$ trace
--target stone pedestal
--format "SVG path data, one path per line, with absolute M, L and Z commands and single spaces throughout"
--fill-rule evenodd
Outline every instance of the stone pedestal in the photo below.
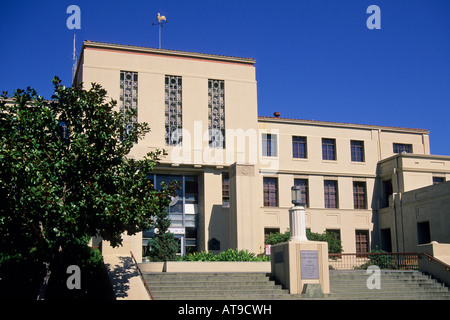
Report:
M 281 283 L 284 287 L 289 289 L 290 294 L 300 294 L 318 296 L 325 293 L 330 293 L 328 255 L 328 242 L 308 241 L 306 235 L 305 209 L 301 206 L 295 206 L 289 210 L 291 236 L 288 242 L 274 245 L 271 248 L 271 268 L 272 276 Z
M 271 246 L 271 266 L 272 276 L 282 284 L 285 288 L 289 289 L 290 294 L 302 294 L 308 287 L 316 287 L 320 285 L 322 293 L 330 293 L 328 259 L 328 243 L 315 241 L 297 241 L 294 240 Z

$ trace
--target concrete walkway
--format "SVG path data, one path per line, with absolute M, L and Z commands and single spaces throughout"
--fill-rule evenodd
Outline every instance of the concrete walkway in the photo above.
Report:
M 150 300 L 149 294 L 148 294 L 135 264 L 131 256 L 117 255 L 109 254 L 103 256 L 104 262 L 108 270 L 108 274 L 117 300 Z

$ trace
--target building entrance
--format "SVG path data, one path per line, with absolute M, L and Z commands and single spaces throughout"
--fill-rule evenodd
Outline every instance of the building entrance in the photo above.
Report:
M 199 201 L 198 182 L 198 176 L 192 175 L 172 175 L 152 174 L 147 176 L 154 184 L 155 188 L 160 188 L 162 182 L 169 183 L 176 181 L 180 181 L 180 188 L 177 192 L 177 197 L 173 198 L 168 208 L 171 225 L 169 231 L 173 233 L 179 242 L 180 248 L 178 254 L 181 255 L 197 251 L 198 243 L 198 216 L 199 212 L 198 205 Z M 152 248 L 147 248 L 148 239 L 154 237 L 154 230 L 151 228 L 143 233 L 143 239 L 144 253 Z

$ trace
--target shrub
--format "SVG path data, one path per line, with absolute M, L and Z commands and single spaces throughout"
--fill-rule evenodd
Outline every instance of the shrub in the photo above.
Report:
M 327 231 L 322 234 L 316 233 L 310 232 L 312 231 L 307 230 L 307 236 L 308 240 L 315 241 L 323 241 L 328 243 L 328 253 L 340 253 L 343 251 L 342 247 L 341 242 L 338 238 L 336 233 Z M 286 231 L 285 233 L 272 233 L 266 236 L 265 244 L 272 245 L 288 241 L 290 237 L 290 231 Z
M 227 249 L 229 250 L 221 252 L 216 254 L 209 252 L 197 252 L 188 254 L 180 258 L 181 261 L 270 261 L 270 257 L 264 255 L 259 257 L 252 253 L 246 250 Z

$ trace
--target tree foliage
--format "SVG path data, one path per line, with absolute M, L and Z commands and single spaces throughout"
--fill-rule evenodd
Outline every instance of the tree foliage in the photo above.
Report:
M 161 210 L 156 217 L 155 226 L 155 232 L 154 237 L 148 240 L 149 251 L 148 258 L 151 261 L 171 261 L 176 260 L 177 256 L 176 255 L 179 249 L 179 244 L 173 233 L 170 232 L 169 229 L 171 222 L 167 208 L 166 210 Z M 165 189 L 168 185 L 163 182 L 161 187 Z
M 129 131 L 126 127 L 136 116 L 136 110 L 119 111 L 114 100 L 107 101 L 107 92 L 99 85 L 94 83 L 88 91 L 79 86 L 65 88 L 57 77 L 52 80 L 54 87 L 54 93 L 50 100 L 45 100 L 33 89 L 18 90 L 10 97 L 3 93 L 0 103 L 0 233 L 0 267 L 15 259 L 27 259 L 43 261 L 50 261 L 55 254 L 72 245 L 86 244 L 90 237 L 99 236 L 110 242 L 112 246 L 120 246 L 124 231 L 131 235 L 151 227 L 154 217 L 168 206 L 170 199 L 176 192 L 173 186 L 156 190 L 146 176 L 164 155 L 164 151 L 156 150 L 147 154 L 143 159 L 137 160 L 129 157 L 130 149 L 151 130 L 146 123 L 134 123 Z
M 328 243 L 328 253 L 341 253 L 343 249 L 342 248 L 341 242 L 338 238 L 338 236 L 336 233 L 328 231 L 322 234 L 314 233 L 307 229 L 306 235 L 308 240 L 315 241 L 322 241 Z M 272 233 L 266 236 L 265 243 L 271 245 L 288 241 L 290 237 L 290 231 L 286 231 L 285 233 Z

